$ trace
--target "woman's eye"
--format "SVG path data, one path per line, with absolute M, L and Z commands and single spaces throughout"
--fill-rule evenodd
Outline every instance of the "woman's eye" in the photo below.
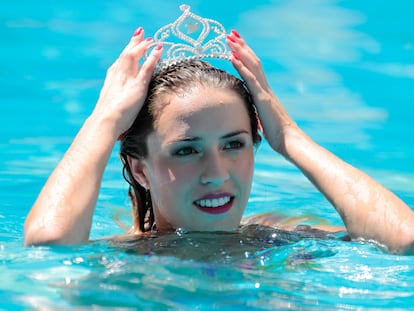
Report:
M 225 144 L 224 149 L 228 149 L 232 150 L 237 149 L 235 150 L 243 148 L 245 144 L 241 141 L 237 140 L 233 141 L 231 141 Z
M 194 148 L 192 147 L 184 147 L 177 150 L 173 153 L 173 155 L 178 156 L 186 156 L 196 154 L 199 152 Z

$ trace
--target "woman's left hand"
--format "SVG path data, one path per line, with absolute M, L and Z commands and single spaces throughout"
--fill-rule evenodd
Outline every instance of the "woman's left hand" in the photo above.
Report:
M 233 30 L 227 37 L 227 43 L 232 51 L 232 56 L 231 60 L 234 66 L 246 83 L 252 95 L 255 106 L 256 106 L 265 137 L 274 150 L 284 155 L 285 135 L 285 131 L 290 128 L 297 129 L 296 125 L 270 87 L 261 64 L 260 60 L 252 50 L 235 30 Z
M 361 238 L 369 240 L 374 240 L 386 246 L 391 252 L 414 254 L 414 214 L 411 208 L 393 193 L 368 175 L 344 161 L 315 142 L 296 125 L 270 88 L 259 59 L 235 30 L 227 38 L 227 42 L 232 51 L 232 63 L 245 81 L 251 93 L 261 121 L 265 136 L 272 148 L 281 154 L 302 171 L 316 187 L 333 205 L 343 220 L 348 232 L 352 238 Z

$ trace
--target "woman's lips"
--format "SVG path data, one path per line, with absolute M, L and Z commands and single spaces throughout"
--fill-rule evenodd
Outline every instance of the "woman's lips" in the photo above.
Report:
M 211 194 L 204 196 L 198 200 L 194 201 L 194 205 L 200 210 L 206 213 L 213 214 L 221 214 L 226 212 L 230 210 L 233 204 L 234 200 L 234 196 L 228 193 L 224 193 L 220 194 Z

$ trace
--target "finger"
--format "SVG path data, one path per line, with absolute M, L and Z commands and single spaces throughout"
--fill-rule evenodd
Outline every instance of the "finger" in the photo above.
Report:
M 152 41 L 151 37 L 144 40 L 144 31 L 138 28 L 134 35 L 128 44 L 124 49 L 120 55 L 116 63 L 117 70 L 127 78 L 136 76 L 138 71 L 138 61 L 143 55 Z
M 227 37 L 227 43 L 231 50 L 236 53 L 249 69 L 262 71 L 262 67 L 259 59 L 254 51 L 250 47 L 237 31 L 233 30 Z
M 129 42 L 125 48 L 124 48 L 123 52 L 135 46 L 141 42 L 143 41 L 144 35 L 144 30 L 142 27 L 138 27 L 135 31 Z
M 132 55 L 131 59 L 131 63 L 129 65 L 129 72 L 130 76 L 135 78 L 138 74 L 139 70 L 139 65 L 138 65 L 140 61 L 144 56 L 151 45 L 153 45 L 153 39 L 151 38 L 146 38 L 146 39 L 136 46 L 135 46 L 131 49 L 130 54 Z
M 260 84 L 256 77 L 244 64 L 239 57 L 234 51 L 231 58 L 231 61 L 234 67 L 246 83 L 249 90 L 253 97 L 262 89 Z
M 138 74 L 137 79 L 141 83 L 143 87 L 147 88 L 155 69 L 158 62 L 163 52 L 163 46 L 159 44 L 151 51 L 149 55 L 143 63 Z
M 233 54 L 237 55 L 239 60 L 254 74 L 263 86 L 267 86 L 267 80 L 264 73 L 260 60 L 254 52 L 246 43 L 237 32 L 233 30 L 227 38 L 227 43 L 231 50 L 232 50 Z
M 230 34 L 227 38 L 228 42 L 228 44 L 232 49 L 236 50 L 241 57 L 245 56 L 247 58 L 245 59 L 250 59 L 255 60 L 253 59 L 258 59 L 257 55 L 254 52 L 248 45 L 238 32 L 234 30 L 232 30 Z
M 260 84 L 254 71 L 253 72 L 250 68 L 254 67 L 249 59 L 254 58 L 255 56 L 252 50 L 250 50 L 241 38 L 239 34 L 233 30 L 230 35 L 226 38 L 227 43 L 232 51 L 231 61 L 233 65 L 237 71 L 246 83 L 253 96 L 258 92 L 260 88 Z

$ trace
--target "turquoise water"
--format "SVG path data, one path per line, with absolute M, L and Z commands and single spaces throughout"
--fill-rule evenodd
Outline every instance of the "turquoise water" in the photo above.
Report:
M 65 151 L 82 123 L 94 107 L 107 68 L 117 56 L 137 26 L 143 25 L 149 34 L 179 15 L 178 1 L 25 1 L 2 3 L 0 14 L 1 131 L 0 136 L 0 310 L 76 308 L 103 310 L 117 307 L 121 310 L 140 309 L 223 310 L 349 310 L 414 309 L 414 257 L 389 255 L 373 244 L 327 238 L 313 238 L 253 227 L 236 234 L 191 234 L 184 232 L 149 239 L 112 244 L 97 241 L 84 246 L 24 248 L 22 235 L 24 219 L 44 182 Z M 233 3 L 218 1 L 188 1 L 194 12 L 219 20 L 229 29 L 237 28 L 261 58 L 271 84 L 297 122 L 317 141 L 351 163 L 361 168 L 401 196 L 410 206 L 414 206 L 414 149 L 411 136 L 414 92 L 414 66 L 413 3 L 400 0 L 389 2 L 367 1 L 289 0 L 281 1 L 262 0 Z M 252 215 L 273 210 L 288 216 L 310 219 L 309 223 L 325 220 L 328 224 L 341 225 L 341 220 L 334 210 L 297 170 L 271 151 L 265 142 L 258 151 L 253 189 L 246 215 Z M 92 239 L 125 232 L 114 218 L 128 225 L 128 200 L 116 149 L 106 171 L 92 229 Z

